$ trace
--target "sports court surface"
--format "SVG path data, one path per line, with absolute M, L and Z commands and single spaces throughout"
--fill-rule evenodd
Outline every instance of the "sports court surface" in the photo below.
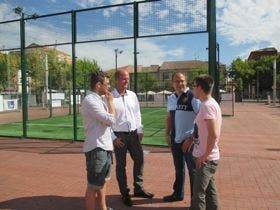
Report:
M 29 119 L 27 128 L 28 137 L 35 138 L 62 139 L 70 140 L 73 139 L 73 115 L 68 115 L 68 109 L 64 108 L 60 108 L 54 109 L 53 117 L 49 118 L 48 115 L 49 113 L 47 109 L 37 108 L 29 108 Z M 141 108 L 142 122 L 145 128 L 145 136 L 143 142 L 145 144 L 162 145 L 166 145 L 164 136 L 165 132 L 165 128 L 166 108 L 162 108 L 156 107 L 153 108 L 149 107 Z M 11 136 L 18 137 L 22 136 L 22 114 L 19 110 L 15 112 L 8 112 L 0 113 L 0 136 Z M 81 114 L 77 114 L 77 121 L 78 126 L 77 134 L 78 140 L 83 140 L 85 139 L 83 126 L 82 121 Z
M 217 185 L 220 196 L 221 209 L 255 209 L 280 209 L 280 107 L 274 108 L 264 104 L 244 103 L 237 103 L 235 117 L 224 117 L 221 144 L 221 152 L 222 158 L 216 175 Z M 35 140 L 0 137 L 0 209 L 15 210 L 77 210 L 84 209 L 84 203 L 83 199 L 86 182 L 84 157 L 81 152 L 82 142 L 76 142 L 72 144 L 66 141 Z M 152 200 L 133 198 L 135 205 L 131 208 L 124 206 L 120 200 L 114 169 L 112 178 L 108 185 L 107 201 L 108 205 L 118 210 L 136 209 L 143 210 L 153 210 L 157 209 L 168 210 L 182 210 L 189 206 L 189 187 L 186 181 L 185 199 L 181 202 L 169 203 L 162 203 L 162 196 L 171 193 L 172 185 L 174 178 L 174 170 L 171 155 L 168 148 L 156 147 L 144 147 L 145 151 L 144 186 L 149 191 L 154 192 L 155 196 Z M 129 181 L 131 187 L 132 168 L 129 156 L 127 169 Z

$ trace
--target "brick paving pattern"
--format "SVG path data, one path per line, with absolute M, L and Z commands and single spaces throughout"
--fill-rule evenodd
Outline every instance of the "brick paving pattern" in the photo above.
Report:
M 220 145 L 222 158 L 216 176 L 217 186 L 220 197 L 221 209 L 229 210 L 238 209 L 280 209 L 280 107 L 274 108 L 264 104 L 240 103 L 236 105 L 235 117 L 223 117 L 223 127 Z M 0 137 L 0 209 L 13 210 L 79 210 L 84 209 L 84 202 L 83 198 L 86 184 L 84 156 L 81 152 L 82 142 L 76 142 L 72 144 L 65 141 L 54 141 Z M 144 147 L 147 152 L 145 156 L 144 181 L 145 189 L 156 194 L 153 199 L 133 198 L 135 205 L 130 208 L 123 205 L 120 199 L 114 169 L 112 174 L 112 178 L 108 184 L 107 204 L 117 210 L 126 210 L 130 209 L 145 210 L 153 210 L 157 209 L 168 210 L 186 210 L 190 202 L 188 181 L 186 181 L 185 199 L 181 202 L 165 203 L 161 200 L 163 196 L 171 193 L 174 176 L 174 169 L 171 154 L 167 148 Z M 129 183 L 132 190 L 132 163 L 129 156 L 127 166 Z

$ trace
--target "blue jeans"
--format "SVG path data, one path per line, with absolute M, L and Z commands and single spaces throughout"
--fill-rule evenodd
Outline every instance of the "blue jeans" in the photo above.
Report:
M 173 192 L 176 196 L 180 198 L 184 198 L 185 175 L 185 164 L 186 162 L 189 173 L 190 186 L 191 196 L 193 195 L 193 184 L 196 171 L 195 168 L 195 163 L 192 154 L 193 148 L 193 144 L 189 152 L 184 153 L 182 150 L 182 143 L 177 143 L 173 142 L 171 148 L 172 150 L 173 160 L 175 168 L 175 180 L 173 186 Z

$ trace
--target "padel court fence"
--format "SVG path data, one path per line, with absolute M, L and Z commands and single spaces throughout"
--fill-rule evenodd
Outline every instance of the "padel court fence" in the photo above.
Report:
M 5 108 L 19 113 L 21 117 L 16 122 L 21 127 L 14 127 L 13 136 L 44 138 L 66 138 L 74 141 L 81 137 L 80 116 L 79 117 L 80 104 L 88 88 L 87 76 L 86 71 L 87 67 L 84 62 L 79 63 L 77 59 L 77 52 L 89 54 L 91 50 L 98 51 L 99 49 L 88 49 L 88 52 L 81 52 L 88 44 L 111 43 L 118 41 L 130 40 L 133 51 L 133 63 L 134 68 L 132 82 L 132 90 L 138 93 L 144 93 L 144 89 L 139 91 L 142 82 L 137 71 L 138 40 L 146 38 L 208 33 L 208 73 L 215 78 L 215 97 L 219 97 L 218 87 L 219 83 L 219 72 L 217 68 L 216 49 L 216 15 L 215 0 L 148 0 L 142 1 L 83 9 L 62 12 L 43 15 L 34 14 L 29 16 L 19 6 L 14 11 L 20 15 L 19 19 L 0 22 L 0 35 L 2 47 L 0 57 L 1 82 L 0 87 L 1 94 L 0 98 L 7 107 L 0 107 L 0 111 Z M 36 133 L 36 128 L 41 123 L 45 128 L 45 134 Z M 168 91 L 167 84 L 161 84 L 161 91 Z M 14 124 L 6 124 L 7 130 L 13 128 Z M 62 130 L 71 127 L 66 136 Z M 63 134 L 63 135 L 52 135 L 53 132 Z M 41 118 L 36 121 L 36 126 L 32 119 Z M 45 124 L 45 120 L 50 120 L 49 124 Z M 0 135 L 12 135 L 4 132 Z M 43 36 L 38 36 L 38 29 Z M 61 115 L 66 115 L 60 122 Z M 5 114 L 0 114 L 2 120 Z M 64 52 L 71 52 L 71 56 Z M 50 35 L 52 40 L 47 39 Z M 58 132 L 54 132 L 52 127 Z

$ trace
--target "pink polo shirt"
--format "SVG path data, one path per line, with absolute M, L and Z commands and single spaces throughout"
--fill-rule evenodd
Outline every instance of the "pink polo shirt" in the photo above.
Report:
M 198 141 L 195 145 L 193 152 L 193 156 L 195 157 L 199 157 L 203 156 L 206 151 L 208 135 L 208 132 L 206 123 L 205 119 L 213 119 L 216 121 L 216 125 L 218 130 L 218 138 L 213 149 L 208 157 L 208 160 L 218 160 L 220 157 L 218 143 L 219 141 L 222 122 L 222 119 L 221 110 L 217 102 L 212 98 L 209 99 L 201 103 L 200 110 L 198 114 L 197 113 L 196 122 L 198 127 L 198 131 L 199 137 Z

